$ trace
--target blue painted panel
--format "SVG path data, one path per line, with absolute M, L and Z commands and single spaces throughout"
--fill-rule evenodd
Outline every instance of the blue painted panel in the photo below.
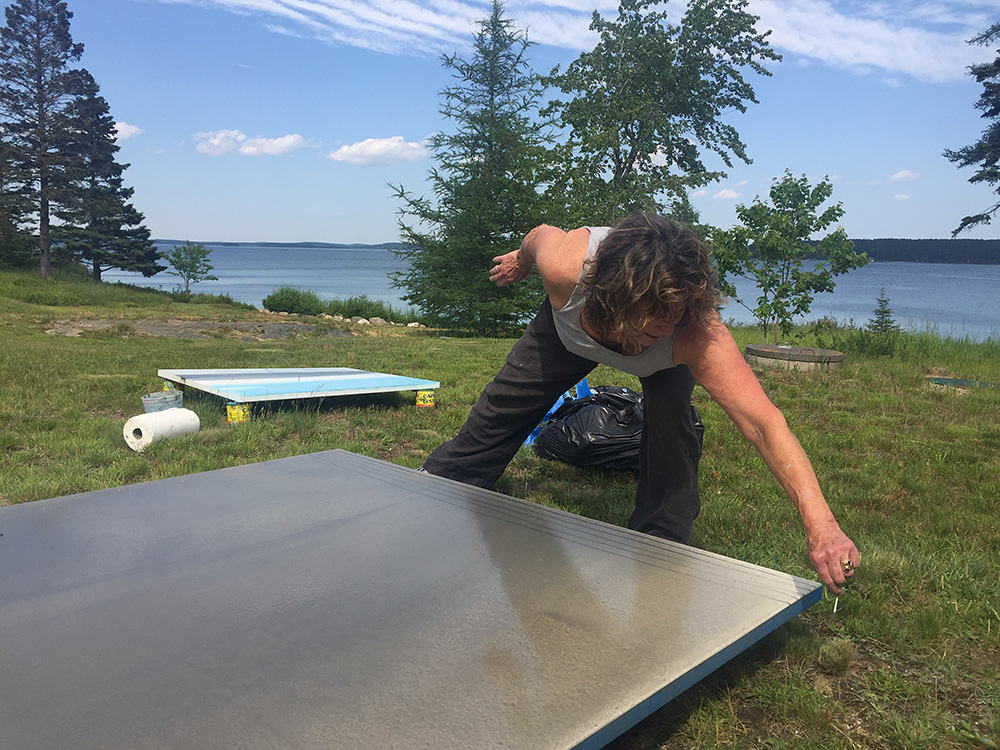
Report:
M 237 403 L 246 403 L 270 400 L 298 399 L 417 390 L 436 390 L 440 382 L 347 368 L 293 368 L 289 369 L 263 368 L 258 369 L 208 370 L 159 370 L 158 374 L 165 379 L 181 385 L 214 394 Z

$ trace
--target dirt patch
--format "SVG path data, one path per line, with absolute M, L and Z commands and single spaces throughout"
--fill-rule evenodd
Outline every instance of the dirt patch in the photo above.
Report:
M 78 320 L 74 321 L 55 321 L 45 333 L 74 337 L 105 334 L 132 335 L 192 339 L 231 338 L 248 341 L 278 340 L 294 335 L 315 335 L 317 326 L 313 324 L 287 321 L 273 322 L 242 321 L 230 322 L 175 320 Z M 352 333 L 333 329 L 325 335 L 335 337 L 350 337 Z

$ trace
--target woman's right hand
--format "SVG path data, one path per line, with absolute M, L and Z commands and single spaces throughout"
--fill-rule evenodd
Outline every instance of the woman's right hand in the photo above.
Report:
M 522 262 L 522 251 L 518 249 L 509 253 L 493 258 L 494 265 L 490 272 L 490 280 L 500 287 L 523 280 L 529 275 L 534 264 Z

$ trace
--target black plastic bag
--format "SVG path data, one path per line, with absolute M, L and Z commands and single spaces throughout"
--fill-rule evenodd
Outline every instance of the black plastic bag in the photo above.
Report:
M 592 395 L 566 401 L 542 427 L 533 444 L 536 453 L 543 458 L 561 461 L 575 466 L 612 470 L 639 470 L 639 449 L 644 415 L 642 394 L 627 388 L 600 386 L 592 389 Z M 703 435 L 704 427 L 699 415 L 692 405 L 692 417 L 700 441 Z

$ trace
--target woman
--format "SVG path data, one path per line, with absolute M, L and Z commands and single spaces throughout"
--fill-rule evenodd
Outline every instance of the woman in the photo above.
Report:
M 485 389 L 459 434 L 430 454 L 423 467 L 427 472 L 483 487 L 492 487 L 527 436 L 558 397 L 602 362 L 640 377 L 644 398 L 644 418 L 635 509 L 629 520 L 629 528 L 687 544 L 700 508 L 697 471 L 701 448 L 693 426 L 690 399 L 695 382 L 702 386 L 756 448 L 801 515 L 806 529 L 811 563 L 823 582 L 837 595 L 860 562 L 858 550 L 840 528 L 824 498 L 808 458 L 778 410 L 768 399 L 718 315 L 718 296 L 709 249 L 688 230 L 653 214 L 632 214 L 614 228 L 580 228 L 567 232 L 544 224 L 528 233 L 518 249 L 496 258 L 489 277 L 501 287 L 524 279 L 537 266 L 548 298 L 509 354 L 503 368 Z

